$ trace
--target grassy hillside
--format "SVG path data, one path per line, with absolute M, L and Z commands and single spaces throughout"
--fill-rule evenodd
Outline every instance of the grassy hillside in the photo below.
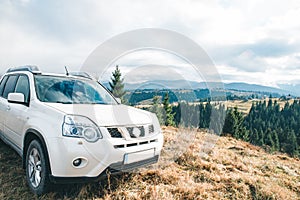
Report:
M 81 185 L 64 185 L 56 186 L 51 193 L 41 197 L 41 199 L 300 199 L 300 160 L 289 157 L 283 154 L 269 154 L 262 149 L 251 145 L 245 142 L 239 141 L 229 137 L 220 137 L 209 134 L 203 131 L 190 131 L 164 127 L 165 142 L 163 155 L 159 163 L 147 169 L 140 170 L 133 173 L 127 173 L 123 175 L 111 177 L 100 182 L 96 183 Z M 0 199 L 32 199 L 33 197 L 26 185 L 25 178 L 25 173 L 21 166 L 21 158 L 0 140 Z

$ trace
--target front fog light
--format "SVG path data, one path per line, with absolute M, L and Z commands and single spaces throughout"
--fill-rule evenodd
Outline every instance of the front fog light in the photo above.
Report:
M 88 160 L 86 158 L 82 157 L 79 157 L 75 158 L 72 162 L 73 167 L 78 168 L 76 169 L 83 168 L 88 164 Z
M 79 159 L 75 159 L 73 162 L 73 165 L 76 167 L 80 166 L 81 162 L 82 164 L 82 159 L 81 158 L 77 158 Z

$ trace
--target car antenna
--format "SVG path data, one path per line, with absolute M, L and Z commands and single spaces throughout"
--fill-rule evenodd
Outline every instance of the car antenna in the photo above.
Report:
M 65 66 L 66 75 L 69 76 L 69 72 L 68 71 L 67 66 Z

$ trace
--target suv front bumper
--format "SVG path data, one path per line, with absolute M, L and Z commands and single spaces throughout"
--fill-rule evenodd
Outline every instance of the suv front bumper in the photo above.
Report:
M 104 170 L 101 174 L 96 177 L 85 177 L 87 176 L 79 177 L 56 177 L 52 175 L 50 175 L 50 181 L 56 184 L 61 184 L 78 183 L 82 183 L 95 182 L 105 177 L 109 174 L 112 175 L 121 173 L 134 170 L 134 169 L 152 164 L 154 164 L 158 162 L 159 156 L 157 155 L 152 158 L 151 158 L 133 163 L 129 164 L 123 164 L 123 162 L 119 162 L 111 164 L 111 165 Z
M 123 171 L 128 171 L 140 167 L 152 164 L 157 162 L 163 145 L 163 134 L 157 134 L 150 138 L 146 138 L 143 140 L 134 140 L 128 141 L 123 139 L 107 138 L 101 139 L 94 143 L 90 143 L 80 138 L 70 138 L 68 137 L 54 138 L 48 141 L 49 145 L 53 147 L 48 149 L 51 169 L 51 179 L 55 182 L 65 182 L 60 179 L 70 178 L 71 179 L 99 179 L 108 168 L 111 173 Z M 73 164 L 74 160 L 80 158 L 84 161 L 81 165 L 77 167 Z M 55 146 L 58 148 L 53 148 Z

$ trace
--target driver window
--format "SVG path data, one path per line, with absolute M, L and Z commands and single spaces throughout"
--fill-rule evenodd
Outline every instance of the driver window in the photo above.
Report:
M 29 88 L 29 82 L 28 77 L 24 75 L 20 75 L 17 82 L 15 89 L 15 92 L 18 93 L 23 93 L 24 95 L 25 102 L 28 102 L 30 89 Z

